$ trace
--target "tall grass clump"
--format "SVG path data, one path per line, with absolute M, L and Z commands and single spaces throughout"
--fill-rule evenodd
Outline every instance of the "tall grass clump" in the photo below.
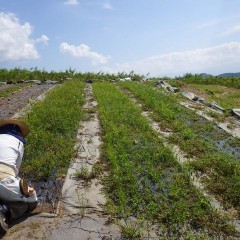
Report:
M 161 228 L 163 232 L 171 234 L 168 236 L 181 236 L 183 229 L 188 232 L 195 228 L 200 231 L 204 229 L 212 233 L 217 231 L 229 233 L 232 229 L 227 227 L 222 218 L 215 213 L 211 208 L 209 203 L 191 184 L 188 173 L 179 164 L 173 156 L 170 150 L 164 147 L 162 142 L 155 131 L 151 127 L 138 108 L 134 106 L 130 99 L 116 88 L 113 84 L 107 83 L 94 83 L 94 92 L 99 104 L 100 119 L 103 130 L 103 156 L 108 166 L 109 173 L 105 179 L 105 189 L 109 200 L 108 205 L 112 213 L 117 217 L 127 219 L 130 215 L 156 224 Z
M 65 173 L 70 161 L 73 156 L 74 150 L 75 134 L 78 126 L 78 122 L 83 119 L 84 115 L 82 110 L 82 106 L 84 102 L 84 99 L 82 95 L 84 84 L 80 81 L 71 80 L 66 82 L 47 93 L 44 101 L 36 103 L 33 107 L 26 120 L 29 124 L 31 132 L 27 139 L 28 143 L 26 146 L 25 156 L 22 167 L 22 171 L 25 173 L 29 173 L 36 177 L 48 177 L 54 172 L 58 174 Z

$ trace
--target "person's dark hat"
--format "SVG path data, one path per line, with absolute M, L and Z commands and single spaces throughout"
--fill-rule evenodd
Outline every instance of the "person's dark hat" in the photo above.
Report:
M 28 125 L 23 121 L 22 120 L 14 119 L 0 119 L 0 127 L 1 127 L 8 124 L 13 124 L 17 125 L 20 129 L 21 131 L 21 135 L 24 137 L 26 137 L 30 132 Z

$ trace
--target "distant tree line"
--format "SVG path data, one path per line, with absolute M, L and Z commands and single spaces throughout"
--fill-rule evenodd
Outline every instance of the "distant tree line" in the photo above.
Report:
M 188 73 L 180 77 L 176 77 L 175 80 L 180 80 L 186 83 L 191 83 L 209 85 L 220 85 L 235 88 L 240 88 L 240 77 L 231 77 L 213 76 L 211 75 L 201 76 L 201 74 L 194 74 Z
M 90 72 L 84 73 L 78 72 L 74 69 L 70 68 L 64 71 L 51 71 L 41 70 L 36 67 L 34 68 L 28 69 L 14 68 L 12 69 L 0 68 L 0 82 L 14 83 L 29 80 L 38 80 L 42 81 L 47 80 L 52 80 L 56 81 L 69 79 L 71 78 L 88 81 L 89 80 L 98 81 L 102 80 L 107 81 L 112 81 L 120 79 L 129 78 L 133 81 L 140 81 L 147 78 L 143 75 L 136 74 L 132 71 L 129 73 L 121 72 L 123 73 L 113 74 L 107 74 L 102 72 L 94 73 Z

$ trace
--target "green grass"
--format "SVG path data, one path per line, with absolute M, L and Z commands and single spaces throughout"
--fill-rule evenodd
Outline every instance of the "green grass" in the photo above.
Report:
M 240 194 L 239 190 L 240 186 L 240 166 L 239 162 L 230 160 L 228 156 L 223 154 L 214 154 L 207 154 L 201 158 L 188 164 L 190 165 L 190 167 L 196 171 L 199 171 L 203 173 L 208 175 L 210 177 L 203 179 L 208 189 L 223 203 L 224 207 L 229 208 L 234 207 L 237 211 L 238 217 L 240 217 Z
M 179 105 L 176 97 L 168 96 L 160 91 L 156 90 L 149 86 L 141 84 L 131 83 L 121 83 L 120 85 L 126 88 L 145 105 L 142 107 L 153 112 L 152 117 L 156 120 L 164 123 L 163 128 L 166 121 L 168 128 L 174 131 L 167 140 L 179 146 L 186 153 L 190 156 L 198 159 L 189 165 L 191 169 L 200 171 L 209 175 L 209 179 L 206 179 L 206 185 L 208 190 L 212 193 L 226 206 L 234 206 L 238 211 L 240 210 L 239 185 L 240 168 L 239 167 L 239 156 L 232 154 L 227 149 L 227 147 L 232 147 L 239 150 L 239 146 L 240 140 L 235 138 L 229 138 L 229 135 L 225 132 L 220 130 L 212 123 L 200 118 L 191 111 Z M 220 141 L 224 141 L 223 147 L 218 147 L 216 143 Z M 227 171 L 227 176 L 225 173 Z
M 176 236 L 181 236 L 181 231 L 185 227 L 190 234 L 192 229 L 198 229 L 200 233 L 202 229 L 206 229 L 213 234 L 217 232 L 224 232 L 228 233 L 232 232 L 232 228 L 226 225 L 221 217 L 216 214 L 211 208 L 209 203 L 192 185 L 189 179 L 188 172 L 182 168 L 173 156 L 170 150 L 164 147 L 156 132 L 154 132 L 146 119 L 141 115 L 141 111 L 135 106 L 127 96 L 119 91 L 113 84 L 103 83 L 95 83 L 94 90 L 99 106 L 100 118 L 103 131 L 103 154 L 102 158 L 105 159 L 109 173 L 104 180 L 105 188 L 108 198 L 108 208 L 115 217 L 125 218 L 132 216 L 157 224 L 163 231 Z
M 210 102 L 214 101 L 218 103 L 221 106 L 226 109 L 240 108 L 240 97 L 239 99 L 240 94 L 240 90 L 235 88 L 228 87 L 220 85 L 207 85 L 192 83 L 187 84 L 184 85 L 182 81 L 181 82 L 177 81 L 169 81 L 170 84 L 174 85 L 174 83 L 183 87 L 180 87 L 183 92 L 186 88 L 190 87 L 196 90 L 200 96 L 205 98 L 206 100 Z
M 203 92 L 207 94 L 210 101 L 215 101 L 224 108 L 227 109 L 240 108 L 240 90 L 238 89 L 231 88 L 217 85 L 202 85 L 192 84 L 189 86 L 192 86 L 203 91 Z
M 26 146 L 25 157 L 22 165 L 21 172 L 30 174 L 35 177 L 50 177 L 53 173 L 60 174 L 65 173 L 73 156 L 74 152 L 75 134 L 78 126 L 78 122 L 83 119 L 84 115 L 82 110 L 82 106 L 84 102 L 83 96 L 82 96 L 84 84 L 80 81 L 71 80 L 57 87 L 47 94 L 43 102 L 37 102 L 33 107 L 26 120 L 29 124 L 31 131 L 30 135 L 27 137 L 28 143 Z

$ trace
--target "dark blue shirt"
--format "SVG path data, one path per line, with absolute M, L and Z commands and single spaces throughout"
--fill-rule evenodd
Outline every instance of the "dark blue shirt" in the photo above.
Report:
M 15 137 L 25 144 L 27 143 L 23 136 L 21 135 L 21 131 L 19 127 L 15 124 L 8 124 L 6 125 L 5 125 L 1 127 L 0 128 L 0 134 L 7 134 L 11 135 Z

